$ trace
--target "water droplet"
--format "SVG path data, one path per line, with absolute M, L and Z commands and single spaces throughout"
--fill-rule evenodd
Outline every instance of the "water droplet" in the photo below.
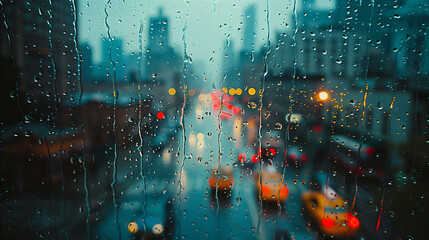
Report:
M 248 107 L 251 109 L 255 109 L 257 106 L 258 105 L 254 102 L 248 102 Z
M 280 123 L 276 123 L 275 126 L 276 131 L 277 130 L 281 130 L 282 128 L 282 124 Z

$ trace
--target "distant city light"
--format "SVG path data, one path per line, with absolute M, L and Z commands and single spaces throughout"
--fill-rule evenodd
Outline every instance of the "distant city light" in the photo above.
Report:
M 188 93 L 190 96 L 194 96 L 195 94 L 195 90 L 194 89 L 190 89 L 188 92 Z
M 323 100 L 327 100 L 329 96 L 327 92 L 325 91 L 321 91 L 318 95 L 320 100 L 325 101 Z
M 229 91 L 230 96 L 231 95 L 235 95 L 236 91 L 235 88 L 230 88 Z
M 171 95 L 175 95 L 176 94 L 176 90 L 174 88 L 170 88 L 168 91 L 169 94 Z
M 241 88 L 237 88 L 235 91 L 236 96 L 237 95 L 241 95 L 242 93 L 242 89 Z
M 136 233 L 138 230 L 138 225 L 134 222 L 132 222 L 128 224 L 128 228 L 129 232 L 134 233 Z
M 228 89 L 225 87 L 223 87 L 222 90 L 224 93 L 228 93 Z
M 256 92 L 257 91 L 253 88 L 250 88 L 248 91 L 249 95 L 254 95 Z

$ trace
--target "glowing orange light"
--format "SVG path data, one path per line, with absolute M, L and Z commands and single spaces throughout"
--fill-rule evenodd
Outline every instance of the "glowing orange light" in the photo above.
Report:
M 261 190 L 263 195 L 268 195 L 271 191 L 269 187 L 267 186 L 262 185 Z
M 253 88 L 250 88 L 248 91 L 249 95 L 254 95 L 256 92 L 257 91 Z
M 168 91 L 169 94 L 171 95 L 175 95 L 176 94 L 176 90 L 174 88 L 170 88 Z
M 159 119 L 163 119 L 165 115 L 164 114 L 163 112 L 158 112 L 157 115 L 158 120 Z
M 319 98 L 319 99 L 323 101 L 328 99 L 329 95 L 326 91 L 323 91 L 318 94 Z
M 128 228 L 129 232 L 134 233 L 136 233 L 138 230 L 138 225 L 134 222 L 132 222 L 128 224 Z
M 283 198 L 287 197 L 289 193 L 289 192 L 286 186 L 283 186 L 280 190 L 280 197 Z

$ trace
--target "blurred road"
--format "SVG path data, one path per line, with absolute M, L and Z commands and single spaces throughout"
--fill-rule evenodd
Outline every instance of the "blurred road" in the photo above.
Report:
M 174 231 L 172 239 L 279 239 L 275 232 L 281 232 L 294 239 L 318 239 L 318 233 L 312 228 L 303 212 L 301 201 L 301 193 L 318 188 L 313 183 L 326 181 L 326 172 L 322 180 L 309 178 L 317 175 L 309 164 L 298 168 L 287 166 L 284 173 L 285 181 L 289 190 L 289 196 L 283 204 L 260 204 L 253 173 L 265 167 L 257 163 L 242 164 L 238 162 L 238 155 L 245 152 L 247 160 L 255 153 L 258 145 L 254 146 L 248 138 L 249 126 L 244 119 L 250 117 L 239 114 L 218 121 L 218 111 L 213 111 L 210 105 L 196 97 L 188 97 L 183 123 L 185 131 L 180 128 L 160 152 L 151 151 L 151 140 L 146 140 L 144 148 L 149 149 L 143 157 L 143 167 L 141 167 L 139 151 L 135 146 L 122 148 L 118 152 L 116 193 L 118 205 L 118 225 L 115 220 L 116 216 L 112 200 L 107 200 L 97 209 L 91 211 L 97 215 L 90 224 L 92 237 L 103 239 L 115 239 L 119 238 L 118 227 L 122 239 L 131 239 L 132 235 L 127 231 L 127 224 L 142 218 L 144 212 L 150 216 L 153 205 L 159 204 L 167 199 L 173 201 Z M 234 185 L 230 196 L 220 191 L 216 194 L 207 184 L 212 168 L 218 168 L 218 166 L 233 168 Z M 282 165 L 284 149 L 280 148 L 274 164 L 279 172 L 283 171 Z M 338 188 L 339 193 L 348 200 L 353 192 Z M 106 182 L 106 192 L 110 192 L 110 184 Z M 332 178 L 332 183 L 342 178 Z M 140 177 L 141 168 L 145 178 Z

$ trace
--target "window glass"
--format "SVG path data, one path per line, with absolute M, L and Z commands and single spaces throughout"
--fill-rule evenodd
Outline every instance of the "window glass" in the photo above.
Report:
M 323 239 L 425 239 L 428 212 L 429 154 L 429 83 L 428 34 L 429 6 L 426 0 L 337 0 L 129 1 L 47 0 L 35 1 L 0 1 L 0 44 L 1 68 L 0 173 L 1 239 Z

